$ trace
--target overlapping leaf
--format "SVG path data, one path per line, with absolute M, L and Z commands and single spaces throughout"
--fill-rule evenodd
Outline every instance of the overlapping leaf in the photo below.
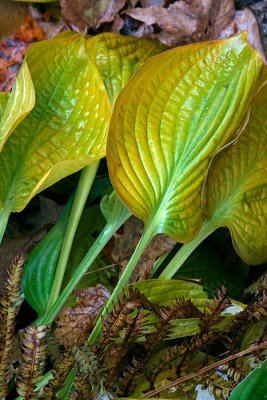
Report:
M 114 104 L 116 98 L 120 91 L 125 85 L 131 77 L 139 68 L 149 58 L 162 51 L 167 48 L 156 40 L 145 39 L 141 39 L 134 37 L 129 37 L 111 33 L 105 33 L 94 36 L 87 41 L 87 46 L 88 52 L 92 60 L 97 66 L 100 72 L 106 87 L 111 104 Z
M 191 241 L 200 229 L 202 221 L 201 208 L 201 191 L 210 160 L 224 144 L 230 140 L 240 123 L 258 84 L 262 63 L 259 55 L 248 45 L 245 33 L 227 40 L 195 44 L 170 50 L 151 59 L 140 69 L 121 92 L 116 103 L 111 123 L 107 152 L 108 164 L 113 185 L 124 202 L 133 213 L 145 222 L 153 234 L 163 232 L 181 242 Z
M 21 211 L 34 195 L 64 177 L 78 170 L 105 155 L 107 128 L 111 114 L 110 106 L 102 79 L 97 69 L 90 60 L 86 49 L 84 36 L 73 33 L 68 35 L 62 34 L 49 41 L 44 41 L 30 46 L 26 58 L 36 94 L 36 105 L 32 111 L 13 132 L 0 155 L 0 205 L 10 211 Z
M 15 85 L 11 93 L 8 98 L 6 105 L 1 116 L 0 127 L 0 151 L 1 151 L 6 141 L 10 135 L 23 119 L 27 116 L 34 106 L 35 102 L 35 92 L 33 84 L 29 70 L 26 62 L 24 62 L 17 77 Z M 4 94 L 1 94 L 1 102 L 0 111 L 4 100 Z
M 267 86 L 265 86 L 257 96 L 252 107 L 249 123 L 237 142 L 216 157 L 209 172 L 205 192 L 205 207 L 208 217 L 215 226 L 227 226 L 230 231 L 235 249 L 242 259 L 251 264 L 258 264 L 267 260 L 267 165 L 267 121 L 266 117 L 267 97 Z
M 137 288 L 141 293 L 145 295 L 148 300 L 153 303 L 165 306 L 172 304 L 179 298 L 191 299 L 192 301 L 197 307 L 202 308 L 206 305 L 207 298 L 207 294 L 203 291 L 203 287 L 195 283 L 178 280 L 163 280 L 159 279 L 153 280 L 151 279 L 132 284 L 132 286 Z
M 62 245 L 62 243 L 68 222 L 68 215 L 65 215 L 54 227 L 44 239 L 36 246 L 27 259 L 23 273 L 23 292 L 27 301 L 40 317 L 44 315 L 46 311 L 55 273 L 55 270 Z
M 229 400 L 262 400 L 266 399 L 267 387 L 267 361 L 266 361 L 258 368 L 257 368 L 248 375 L 247 378 L 242 381 L 235 389 L 232 393 Z

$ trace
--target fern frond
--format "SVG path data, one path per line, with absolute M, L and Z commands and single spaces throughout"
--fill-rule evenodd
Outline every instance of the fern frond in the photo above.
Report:
M 209 332 L 192 336 L 189 341 L 185 339 L 181 345 L 177 345 L 173 347 L 168 349 L 165 355 L 165 357 L 160 359 L 157 363 L 157 365 L 154 365 L 150 375 L 149 379 L 150 380 L 152 387 L 158 374 L 167 366 L 170 366 L 172 362 L 173 362 L 179 358 L 187 356 L 191 352 L 193 352 L 203 347 L 212 341 L 219 336 L 217 332 L 210 331 Z
M 76 392 L 76 397 L 73 398 L 77 399 L 86 400 L 93 397 L 90 389 L 90 385 L 87 379 L 82 375 L 78 373 L 75 378 L 74 385 L 76 387 L 76 391 L 74 393 Z M 78 394 L 78 398 L 77 396 Z
M 249 326 L 256 322 L 257 322 L 266 318 L 267 312 L 267 290 L 265 290 L 259 294 L 250 305 L 249 305 L 242 311 L 236 315 L 224 329 L 224 332 L 227 333 L 233 332 L 237 337 L 242 337 L 244 334 L 244 330 Z
M 244 294 L 257 295 L 267 290 L 267 269 L 260 278 L 246 289 Z
M 258 295 L 254 303 L 251 305 L 247 307 L 247 312 L 249 320 L 253 322 L 256 320 L 260 321 L 260 320 L 264 319 L 267 315 L 267 289 L 265 289 L 262 293 Z
M 62 357 L 62 356 L 65 351 L 64 348 L 59 342 L 52 331 L 48 331 L 47 335 L 46 336 L 46 341 L 48 357 L 50 358 L 51 363 L 53 363 L 57 362 L 58 359 Z M 66 351 L 67 354 L 69 352 L 67 351 Z
M 137 340 L 143 334 L 144 326 L 146 323 L 146 318 L 148 314 L 144 312 L 140 306 L 135 316 L 127 319 L 128 325 L 126 326 L 125 333 L 122 343 L 113 343 L 109 345 L 104 354 L 104 364 L 107 365 L 108 371 L 106 387 L 107 391 L 112 387 L 116 380 L 119 373 L 121 363 L 131 347 L 131 344 Z
M 202 316 L 202 312 L 196 307 L 190 299 L 179 298 L 174 304 L 168 307 L 161 307 L 159 311 L 161 317 L 165 320 L 177 319 L 192 318 L 199 318 Z
M 21 302 L 21 284 L 22 268 L 25 261 L 25 254 L 21 253 L 14 259 L 8 269 L 8 276 L 4 286 L 4 293 L 0 301 L 0 379 L 0 398 L 4 400 L 6 393 L 8 384 L 10 377 L 14 351 L 14 338 L 15 320 L 19 310 Z
M 226 377 L 223 377 L 215 373 L 211 373 L 204 377 L 204 386 L 208 389 L 210 393 L 216 396 L 220 399 L 228 399 L 234 387 L 234 385 L 232 382 L 228 381 Z
M 72 353 L 76 367 L 79 373 L 91 386 L 93 392 L 95 393 L 99 391 L 103 382 L 105 382 L 106 378 L 106 367 L 101 363 L 101 359 L 96 352 L 96 350 L 93 346 L 85 345 L 82 349 L 77 346 L 73 348 Z
M 158 315 L 162 318 L 155 326 L 154 331 L 146 336 L 143 355 L 138 359 L 134 358 L 130 364 L 126 368 L 120 383 L 120 393 L 124 395 L 129 395 L 134 388 L 135 384 L 139 377 L 140 372 L 142 371 L 156 347 L 168 334 L 170 327 L 170 321 L 179 318 L 189 318 L 198 317 L 202 314 L 191 301 L 180 298 L 175 304 L 169 307 L 162 307 L 158 309 Z
M 46 349 L 45 338 L 47 331 L 47 325 L 42 325 L 40 326 L 31 326 L 27 328 L 24 333 L 22 341 L 23 357 L 23 362 L 19 367 L 17 383 L 17 391 L 19 395 L 23 396 L 26 400 L 30 400 L 38 398 L 38 393 L 34 392 L 35 385 L 42 375 L 44 367 L 46 356 Z
M 131 393 L 134 387 L 135 380 L 140 369 L 140 364 L 141 360 L 138 360 L 134 357 L 133 357 L 130 364 L 129 363 L 123 372 L 121 379 L 120 377 L 119 393 L 117 393 L 121 396 L 123 396 L 127 393 Z
M 67 351 L 66 351 L 60 355 L 56 361 L 53 368 L 53 378 L 49 381 L 48 385 L 44 388 L 44 397 L 47 399 L 51 399 L 55 398 L 56 393 L 61 389 L 64 384 L 66 378 L 72 367 L 73 363 L 73 358 L 71 352 Z
M 103 339 L 100 345 L 99 351 L 104 349 L 107 345 L 114 341 L 119 335 L 121 331 L 125 328 L 129 321 L 129 316 L 133 311 L 141 306 L 145 309 L 151 311 L 156 314 L 158 314 L 158 307 L 150 302 L 138 289 L 130 286 L 126 295 L 125 291 L 117 300 L 113 307 L 112 311 L 110 312 L 107 310 L 106 318 L 102 320 L 103 331 L 102 332 Z
M 224 310 L 230 306 L 231 306 L 231 301 L 229 297 L 227 295 L 227 289 L 223 286 L 222 285 L 221 289 L 217 289 L 217 296 L 214 296 L 213 301 L 213 303 L 207 301 L 207 305 L 202 318 L 200 317 L 202 322 L 201 329 L 202 332 L 207 331 L 210 327 L 221 319 L 221 314 Z

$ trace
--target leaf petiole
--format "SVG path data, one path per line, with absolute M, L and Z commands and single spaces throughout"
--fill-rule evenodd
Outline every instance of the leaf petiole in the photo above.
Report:
M 73 274 L 70 280 L 55 302 L 40 322 L 38 319 L 38 324 L 48 324 L 52 322 L 60 310 L 79 282 L 82 277 L 90 267 L 95 259 L 99 254 L 110 239 L 121 226 L 129 217 L 131 213 L 123 205 L 118 199 L 113 191 L 113 193 L 102 200 L 102 211 L 107 221 L 107 223 L 104 228 L 79 265 Z
M 116 297 L 122 292 L 124 286 L 128 281 L 143 253 L 149 242 L 154 236 L 154 227 L 149 227 L 149 229 L 146 229 L 143 234 L 130 260 L 119 280 L 108 301 L 105 307 L 97 321 L 92 332 L 91 333 L 88 339 L 88 344 L 94 344 L 101 330 L 102 323 L 102 319 L 106 314 L 106 310 L 110 310 Z
M 0 211 L 0 244 L 2 240 L 7 226 L 9 217 L 11 212 L 6 208 L 1 208 Z
M 202 228 L 194 240 L 190 242 L 183 245 L 165 268 L 161 274 L 160 273 L 159 279 L 171 279 L 187 259 L 200 244 L 211 234 L 215 231 L 218 227 L 214 220 L 212 219 L 207 221 L 203 224 Z
M 97 160 L 82 170 L 81 173 L 73 204 L 71 212 L 69 219 L 67 228 L 60 255 L 54 278 L 50 296 L 47 308 L 48 312 L 49 312 L 57 300 L 59 296 L 67 265 L 74 238 L 84 207 L 93 183 L 96 175 L 100 160 Z

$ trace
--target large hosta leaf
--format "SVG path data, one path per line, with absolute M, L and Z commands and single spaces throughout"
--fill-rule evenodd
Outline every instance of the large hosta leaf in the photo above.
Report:
M 261 366 L 253 371 L 237 386 L 230 396 L 229 400 L 262 400 L 267 399 L 267 361 L 264 361 Z
M 210 224 L 217 226 L 227 226 L 230 231 L 235 249 L 242 259 L 251 264 L 258 264 L 267 260 L 267 137 L 267 120 L 266 116 L 267 100 L 267 86 L 265 86 L 257 96 L 251 110 L 250 121 L 237 142 L 216 157 L 209 172 L 205 192 L 205 204 Z
M 23 119 L 27 116 L 34 106 L 35 102 L 35 93 L 33 84 L 27 63 L 23 62 L 22 66 L 18 75 L 13 89 L 7 100 L 6 105 L 1 116 L 0 125 L 0 151 L 1 151 L 6 141 L 10 135 Z M 5 95 L 1 93 L 1 106 Z
M 210 160 L 221 147 L 230 140 L 240 123 L 256 90 L 262 66 L 260 56 L 248 45 L 245 33 L 227 40 L 195 44 L 170 50 L 152 58 L 137 72 L 118 96 L 112 118 L 107 151 L 108 164 L 113 185 L 129 209 L 143 221 L 153 234 L 163 232 L 181 242 L 190 241 L 197 233 L 202 224 L 201 206 L 201 191 Z
M 155 40 L 124 36 L 112 33 L 104 33 L 95 36 L 87 40 L 87 46 L 88 52 L 92 60 L 97 66 L 100 72 L 108 93 L 111 104 L 113 104 L 120 91 L 125 85 L 131 77 L 147 59 L 166 49 L 161 43 Z
M 59 35 L 51 40 L 33 44 L 27 51 L 26 59 L 36 93 L 36 105 L 31 112 L 13 132 L 0 155 L 0 206 L 9 211 L 21 211 L 34 195 L 64 177 L 78 170 L 105 155 L 107 128 L 110 118 L 111 109 L 103 82 L 97 69 L 90 60 L 86 49 L 85 38 L 79 34 L 72 33 Z

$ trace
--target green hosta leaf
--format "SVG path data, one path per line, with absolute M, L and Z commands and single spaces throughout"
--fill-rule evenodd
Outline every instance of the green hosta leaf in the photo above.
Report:
M 106 221 L 107 225 L 109 225 L 111 230 L 114 225 L 117 225 L 121 220 L 121 224 L 128 218 L 129 218 L 131 214 L 129 210 L 126 208 L 117 195 L 115 191 L 111 191 L 113 192 L 109 195 L 104 196 L 102 200 L 101 199 L 100 208 L 102 213 Z
M 100 72 L 106 87 L 111 104 L 114 104 L 116 98 L 120 91 L 125 85 L 131 77 L 147 59 L 164 50 L 166 47 L 156 40 L 146 39 L 141 39 L 134 37 L 129 37 L 111 33 L 104 33 L 95 36 L 87 40 L 87 47 L 89 55 L 98 68 Z
M 200 322 L 199 318 L 188 318 L 186 319 L 182 319 L 172 320 L 170 323 L 172 326 L 165 340 L 173 339 L 190 336 L 197 334 L 200 330 L 199 328 Z
M 257 368 L 253 371 L 235 388 L 230 397 L 229 400 L 262 400 L 267 399 L 267 360 L 260 366 L 262 367 Z
M 1 117 L 6 107 L 9 97 L 9 93 L 4 92 L 0 92 L 0 117 Z
M 144 221 L 146 229 L 152 231 L 151 236 L 162 231 L 180 242 L 192 241 L 202 225 L 201 200 L 201 191 L 210 161 L 222 146 L 230 140 L 240 123 L 257 88 L 262 66 L 261 57 L 247 44 L 246 35 L 242 34 L 226 40 L 194 44 L 169 50 L 152 58 L 138 71 L 119 94 L 112 117 L 107 150 L 107 156 L 111 179 L 114 187 L 123 201 L 134 214 Z
M 73 196 L 72 196 L 60 216 L 56 224 L 38 245 L 33 250 L 27 258 L 23 271 L 22 283 L 23 291 L 26 300 L 37 313 L 39 317 L 45 314 L 53 282 L 55 271 L 60 253 L 69 218 L 71 208 L 73 201 Z
M 6 105 L 1 116 L 0 127 L 0 151 L 1 151 L 5 143 L 10 135 L 14 130 L 29 113 L 34 106 L 35 102 L 35 92 L 31 76 L 26 61 L 24 61 L 17 77 L 16 82 L 13 88 L 11 93 L 8 97 Z M 1 102 L 3 107 L 3 99 L 5 96 L 1 94 L 2 99 Z
M 209 172 L 205 192 L 205 206 L 210 223 L 216 226 L 227 226 L 230 231 L 235 249 L 242 259 L 249 264 L 259 264 L 267 260 L 267 178 L 267 121 L 266 117 L 267 97 L 267 86 L 265 86 L 257 96 L 251 110 L 250 121 L 242 134 L 236 143 L 228 148 L 215 159 Z
M 260 340 L 260 339 L 264 334 L 264 330 L 266 327 L 266 321 L 262 320 L 264 321 L 260 321 L 248 327 L 243 337 L 241 346 L 241 350 L 244 350 L 248 348 L 252 344 L 250 343 L 255 343 L 255 342 Z
M 148 299 L 150 302 L 166 306 L 171 304 L 175 302 L 178 298 L 182 297 L 186 299 L 191 299 L 194 304 L 201 309 L 205 307 L 207 299 L 207 294 L 203 290 L 203 288 L 199 285 L 194 283 L 177 280 L 169 280 L 151 279 L 132 284 L 133 287 L 137 287 Z
M 55 226 L 35 248 L 30 254 L 24 267 L 23 276 L 23 292 L 26 300 L 37 313 L 39 317 L 45 314 L 53 282 L 55 271 L 62 245 L 68 222 L 68 218 L 67 216 L 58 222 Z
M 107 129 L 110 118 L 111 110 L 103 82 L 98 71 L 88 57 L 84 38 L 81 34 L 69 33 L 60 35 L 50 40 L 41 42 L 31 45 L 27 52 L 26 59 L 34 86 L 36 94 L 36 105 L 32 111 L 13 132 L 0 155 L 0 205 L 10 211 L 21 211 L 33 196 L 62 178 L 80 169 L 105 155 Z

